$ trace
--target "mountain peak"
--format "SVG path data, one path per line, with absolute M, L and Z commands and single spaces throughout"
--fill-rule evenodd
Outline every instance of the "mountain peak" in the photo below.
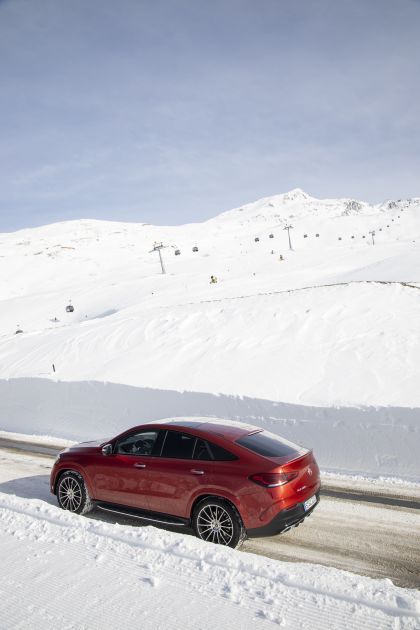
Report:
M 285 200 L 307 199 L 311 196 L 305 192 L 300 188 L 295 188 L 287 192 L 282 195 Z

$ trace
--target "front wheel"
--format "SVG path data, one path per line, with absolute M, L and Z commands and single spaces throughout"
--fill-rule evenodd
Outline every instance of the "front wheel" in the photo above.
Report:
M 83 477 L 78 473 L 70 471 L 66 471 L 59 479 L 57 486 L 57 498 L 59 506 L 63 509 L 79 514 L 84 514 L 90 511 L 93 506 L 89 496 L 87 490 Z
M 223 499 L 213 498 L 203 500 L 198 505 L 193 512 L 192 523 L 195 535 L 205 541 L 235 548 L 242 544 L 246 536 L 246 532 L 239 514 L 235 507 Z

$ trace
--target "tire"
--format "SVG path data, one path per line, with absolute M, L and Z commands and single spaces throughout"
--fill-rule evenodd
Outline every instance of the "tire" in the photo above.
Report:
M 78 472 L 68 471 L 61 475 L 58 481 L 56 489 L 57 500 L 60 507 L 65 510 L 68 510 L 77 514 L 85 514 L 92 510 L 93 505 L 88 493 L 83 477 Z
M 205 541 L 236 548 L 242 544 L 246 537 L 246 531 L 243 525 L 242 520 L 238 512 L 234 506 L 226 500 L 215 497 L 206 499 L 202 501 L 195 507 L 192 518 L 192 525 L 196 536 Z

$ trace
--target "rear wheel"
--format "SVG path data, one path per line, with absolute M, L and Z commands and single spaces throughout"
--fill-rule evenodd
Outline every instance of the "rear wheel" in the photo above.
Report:
M 194 511 L 192 521 L 193 528 L 196 536 L 205 541 L 235 548 L 242 544 L 246 536 L 246 532 L 239 514 L 235 507 L 223 499 L 213 498 L 209 498 L 204 500 L 198 504 Z
M 63 509 L 79 514 L 84 514 L 88 512 L 92 509 L 93 505 L 88 494 L 86 486 L 83 478 L 79 473 L 71 471 L 66 471 L 58 480 L 56 493 L 59 506 Z

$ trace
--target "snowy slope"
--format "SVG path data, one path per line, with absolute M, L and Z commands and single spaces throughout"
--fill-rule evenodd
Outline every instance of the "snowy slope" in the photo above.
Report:
M 413 439 L 419 440 L 420 355 L 420 199 L 392 201 L 374 206 L 353 200 L 318 200 L 298 189 L 226 212 L 204 223 L 173 227 L 93 221 L 68 222 L 0 235 L 0 429 L 44 433 L 75 439 L 114 432 L 138 421 L 176 415 L 216 415 L 246 419 L 274 429 L 315 448 L 324 467 L 420 477 L 420 467 L 412 450 Z M 167 275 L 161 275 L 157 252 L 149 253 L 155 241 L 163 241 Z M 286 225 L 291 224 L 292 252 L 288 249 Z M 75 306 L 74 314 L 64 312 L 69 299 Z M 209 285 L 210 274 L 218 276 L 219 284 Z M 25 332 L 15 336 L 17 325 Z M 370 231 L 375 230 L 374 246 Z

